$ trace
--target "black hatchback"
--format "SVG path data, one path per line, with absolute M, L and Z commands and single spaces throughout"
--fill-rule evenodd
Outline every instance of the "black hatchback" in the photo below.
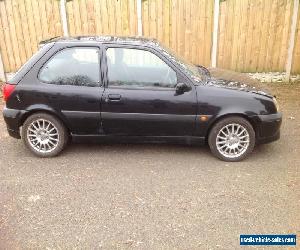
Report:
M 54 156 L 61 152 L 69 140 L 78 141 L 87 140 L 127 142 L 163 142 L 197 144 L 208 143 L 214 156 L 226 161 L 238 161 L 243 159 L 252 151 L 255 144 L 276 141 L 280 136 L 281 115 L 278 111 L 277 101 L 272 95 L 252 86 L 246 85 L 244 81 L 238 81 L 222 77 L 222 72 L 215 69 L 209 69 L 191 64 L 175 55 L 156 41 L 143 38 L 127 37 L 88 37 L 56 38 L 42 43 L 40 49 L 15 75 L 3 88 L 3 93 L 6 103 L 3 112 L 9 134 L 15 138 L 22 138 L 30 150 L 36 155 L 42 157 Z

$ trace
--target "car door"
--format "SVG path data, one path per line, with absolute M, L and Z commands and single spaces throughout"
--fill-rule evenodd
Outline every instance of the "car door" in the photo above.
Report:
M 27 109 L 39 109 L 52 111 L 62 119 L 67 125 L 71 133 L 76 135 L 101 134 L 100 103 L 103 91 L 100 68 L 100 47 L 88 45 L 75 45 L 66 47 L 66 45 L 59 45 L 48 51 L 35 67 L 36 75 L 35 79 L 30 78 L 25 79 L 26 83 L 25 87 L 28 88 L 28 93 L 24 89 L 22 98 L 23 103 L 28 103 Z
M 142 136 L 189 136 L 193 135 L 195 127 L 196 109 L 196 92 L 194 86 L 162 55 L 154 49 L 146 47 L 129 47 L 124 45 L 116 47 L 107 46 L 105 50 L 106 58 L 106 63 L 105 78 L 106 84 L 101 103 L 102 109 L 101 113 L 103 129 L 106 134 L 119 135 Z M 186 82 L 190 87 L 189 91 L 180 94 L 176 94 L 175 87 L 180 82 Z

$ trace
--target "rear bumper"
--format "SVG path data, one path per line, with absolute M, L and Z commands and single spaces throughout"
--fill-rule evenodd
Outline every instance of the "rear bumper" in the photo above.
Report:
M 255 117 L 256 122 L 257 126 L 256 131 L 256 140 L 257 144 L 260 144 L 272 142 L 278 140 L 280 137 L 280 128 L 282 121 L 282 114 L 280 113 L 275 113 L 277 114 L 263 115 L 259 115 Z
M 20 133 L 20 127 L 22 123 L 22 120 L 27 111 L 23 110 L 20 110 L 10 109 L 6 107 L 4 107 L 3 112 L 3 116 L 6 123 L 8 134 L 9 132 L 9 135 L 15 138 L 19 139 L 21 138 Z

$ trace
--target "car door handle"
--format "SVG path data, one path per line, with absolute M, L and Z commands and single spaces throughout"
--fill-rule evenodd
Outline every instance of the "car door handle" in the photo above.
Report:
M 106 102 L 110 102 L 111 101 L 112 102 L 116 102 L 121 100 L 121 95 L 117 94 L 109 94 L 105 100 Z

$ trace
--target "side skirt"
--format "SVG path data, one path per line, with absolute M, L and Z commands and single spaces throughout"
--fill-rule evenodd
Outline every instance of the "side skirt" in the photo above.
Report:
M 72 134 L 72 141 L 76 143 L 77 142 L 88 142 L 103 143 L 101 142 L 108 143 L 165 143 L 178 144 L 182 144 L 195 145 L 193 144 L 204 145 L 205 143 L 205 138 L 203 137 L 189 136 L 135 136 L 113 135 L 82 135 Z

